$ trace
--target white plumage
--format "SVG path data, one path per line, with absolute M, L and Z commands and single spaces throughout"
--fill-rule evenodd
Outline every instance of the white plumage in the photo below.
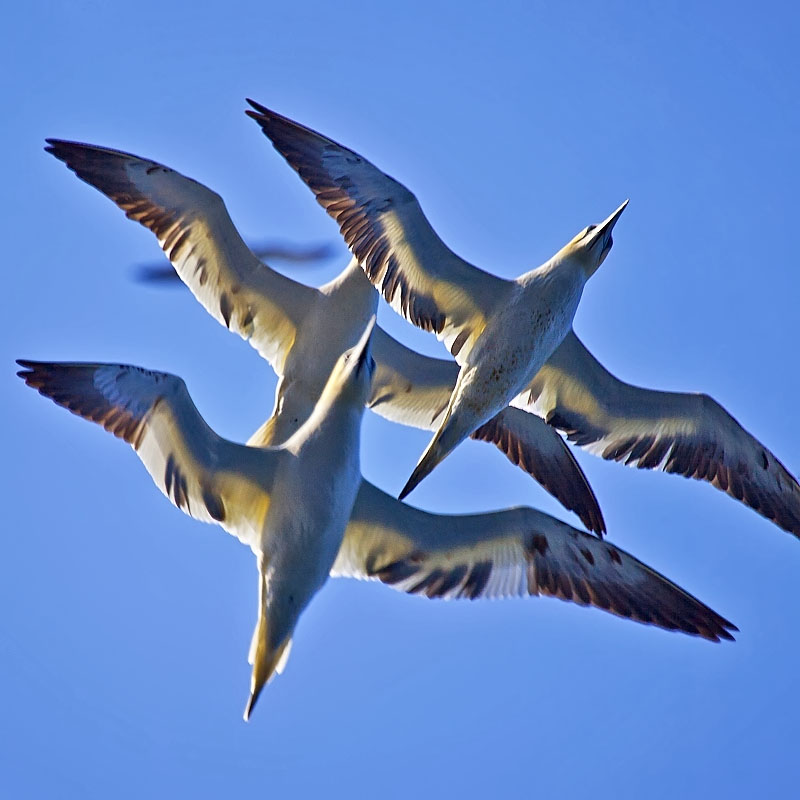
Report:
M 259 613 L 249 657 L 253 666 L 250 697 L 244 714 L 247 719 L 264 685 L 286 660 L 295 626 L 306 605 L 325 582 L 340 546 L 360 483 L 359 431 L 374 364 L 369 353 L 369 338 L 374 321 L 372 317 L 356 346 L 340 357 L 310 417 L 281 445 L 269 448 L 248 447 L 219 437 L 205 422 L 191 400 L 183 381 L 175 376 L 124 365 L 102 364 L 54 364 L 20 361 L 26 383 L 77 414 L 93 420 L 132 445 L 160 490 L 181 510 L 200 521 L 215 522 L 249 546 L 257 558 L 259 574 Z
M 612 245 L 611 230 L 626 204 L 598 226 L 589 226 L 544 265 L 511 282 L 494 277 L 459 258 L 439 239 L 412 193 L 361 156 L 315 132 L 249 100 L 256 110 L 247 112 L 315 194 L 319 202 L 338 223 L 344 239 L 370 279 L 399 313 L 416 325 L 432 331 L 450 347 L 461 368 L 446 415 L 402 494 L 407 493 L 481 420 L 509 401 L 513 407 L 540 414 L 548 423 L 566 433 L 570 440 L 602 457 L 642 468 L 654 468 L 708 481 L 793 534 L 800 537 L 800 485 L 772 453 L 738 424 L 720 405 L 706 395 L 653 391 L 625 384 L 606 371 L 571 331 L 572 320 L 584 283 L 604 259 Z
M 296 282 L 268 268 L 248 249 L 232 222 L 221 198 L 207 187 L 161 164 L 108 148 L 50 139 L 48 151 L 68 165 L 79 177 L 108 196 L 131 218 L 153 231 L 178 274 L 202 304 L 217 320 L 249 341 L 277 372 L 280 378 L 274 412 L 290 401 L 296 413 L 293 417 L 275 413 L 259 434 L 259 442 L 268 444 L 285 440 L 291 427 L 307 418 L 340 352 L 354 344 L 377 303 L 377 294 L 355 260 L 336 278 L 317 290 Z M 500 412 L 472 434 L 476 438 L 492 442 L 578 516 L 589 529 L 601 534 L 605 529 L 602 514 L 586 478 L 560 436 L 536 415 L 511 408 Z M 376 329 L 372 344 L 377 370 L 369 405 L 378 413 L 403 424 L 435 430 L 443 417 L 458 376 L 458 366 L 451 361 L 425 357 L 406 348 L 380 329 Z

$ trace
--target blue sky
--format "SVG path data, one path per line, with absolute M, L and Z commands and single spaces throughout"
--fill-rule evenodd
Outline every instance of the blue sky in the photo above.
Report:
M 798 12 L 790 4 L 542 3 L 497 4 L 377 3 L 226 3 L 224 15 L 200 4 L 17 3 L 0 34 L 4 162 L 5 286 L 0 341 L 5 532 L 0 571 L 0 774 L 8 796 L 136 796 L 179 792 L 197 797 L 260 791 L 275 797 L 560 794 L 601 797 L 785 795 L 800 777 L 796 749 L 800 542 L 705 484 L 628 469 L 577 453 L 606 514 L 610 539 L 685 587 L 742 628 L 736 644 L 714 645 L 550 600 L 440 603 L 400 595 L 378 585 L 331 581 L 302 618 L 288 668 L 266 691 L 250 725 L 240 720 L 250 678 L 246 656 L 256 608 L 256 570 L 250 552 L 217 529 L 191 521 L 166 503 L 127 446 L 31 393 L 15 376 L 14 358 L 121 361 L 181 374 L 203 415 L 219 433 L 243 441 L 270 412 L 275 377 L 252 349 L 217 325 L 186 292 L 146 288 L 132 280 L 132 268 L 159 255 L 154 239 L 41 150 L 47 135 L 122 148 L 170 165 L 218 190 L 245 236 L 339 243 L 335 227 L 243 112 L 246 95 L 349 144 L 413 189 L 439 233 L 462 257 L 508 277 L 539 264 L 579 230 L 631 197 L 609 258 L 587 286 L 574 327 L 595 355 L 619 377 L 645 386 L 709 392 L 796 473 L 800 470 L 797 349 L 800 266 L 797 244 Z M 466 442 L 409 499 L 432 510 L 459 512 L 527 503 L 577 522 L 490 447 Z M 429 436 L 366 415 L 361 456 L 365 475 L 390 493 L 400 490 Z M 382 307 L 381 324 L 419 350 L 441 355 L 442 346 Z M 342 248 L 325 266 L 300 273 L 308 283 L 322 284 L 348 261 Z

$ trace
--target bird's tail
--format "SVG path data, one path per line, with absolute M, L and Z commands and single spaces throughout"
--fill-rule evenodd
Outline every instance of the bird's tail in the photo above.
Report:
M 260 694 L 264 687 L 275 674 L 280 674 L 283 670 L 290 654 L 292 639 L 290 635 L 285 637 L 277 646 L 271 646 L 268 628 L 266 601 L 266 583 L 264 573 L 260 568 L 259 613 L 258 620 L 251 643 L 248 659 L 249 663 L 253 666 L 250 693 L 244 713 L 244 720 L 248 721 Z
M 400 500 L 404 499 L 452 450 L 470 434 L 471 430 L 465 428 L 448 410 L 442 423 L 428 445 L 407 482 L 398 496 Z

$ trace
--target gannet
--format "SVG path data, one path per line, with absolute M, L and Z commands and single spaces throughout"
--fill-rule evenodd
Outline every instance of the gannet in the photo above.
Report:
M 611 230 L 625 203 L 600 226 L 589 226 L 541 268 L 514 281 L 504 281 L 469 265 L 449 250 L 433 230 L 412 193 L 355 152 L 250 100 L 256 111 L 247 112 L 315 194 L 319 202 L 338 223 L 345 240 L 373 282 L 401 315 L 445 340 L 461 366 L 459 382 L 451 396 L 450 417 L 444 419 L 401 497 L 443 458 L 467 426 L 463 419 L 481 419 L 476 410 L 465 416 L 461 410 L 484 386 L 476 375 L 486 378 L 487 367 L 491 386 L 484 394 L 495 398 L 513 392 L 511 374 L 522 380 L 521 362 L 534 365 L 549 346 L 558 345 L 533 377 L 510 402 L 512 406 L 540 414 L 547 422 L 566 433 L 571 441 L 602 457 L 642 468 L 658 469 L 710 482 L 796 536 L 800 536 L 800 485 L 773 454 L 738 423 L 722 406 L 705 394 L 663 392 L 626 385 L 605 370 L 576 337 L 570 324 L 582 283 L 603 260 L 612 244 Z M 555 289 L 528 303 L 528 293 L 541 282 L 560 280 L 565 267 L 574 291 L 557 300 Z M 534 349 L 535 357 L 525 350 L 524 331 L 535 338 L 536 313 L 553 326 Z M 487 414 L 485 397 L 475 405 Z M 518 315 L 527 315 L 526 325 L 520 326 Z
M 244 717 L 248 719 L 260 692 L 271 676 L 284 668 L 298 616 L 329 575 L 379 581 L 398 590 L 431 598 L 490 598 L 545 595 L 599 608 L 621 617 L 716 641 L 732 639 L 737 627 L 660 574 L 617 547 L 534 509 L 522 507 L 468 515 L 434 514 L 408 506 L 356 475 L 358 467 L 357 435 L 369 373 L 366 341 L 342 357 L 312 415 L 282 446 L 267 448 L 237 444 L 216 436 L 195 407 L 180 377 L 121 364 L 48 363 L 20 360 L 20 376 L 33 388 L 76 414 L 97 423 L 132 445 L 161 491 L 177 507 L 198 520 L 218 524 L 253 550 L 259 565 L 259 616 L 249 655 L 253 668 L 250 694 Z
M 27 384 L 77 414 L 96 422 L 131 444 L 160 490 L 181 510 L 200 521 L 217 523 L 250 547 L 256 557 L 259 574 L 258 619 L 250 648 L 251 688 L 244 715 L 247 720 L 262 689 L 275 672 L 281 672 L 289 653 L 293 632 L 302 611 L 325 582 L 338 553 L 360 484 L 359 447 L 360 426 L 374 365 L 368 347 L 374 316 L 355 347 L 341 355 L 310 417 L 284 444 L 273 448 L 248 447 L 219 437 L 204 421 L 188 394 L 184 381 L 173 375 L 120 364 L 45 363 L 20 360 L 21 376 Z
M 320 203 L 337 222 L 346 243 L 370 279 L 396 311 L 412 323 L 443 340 L 461 369 L 440 425 L 399 496 L 401 500 L 461 442 L 511 402 L 527 386 L 570 329 L 585 284 L 603 262 L 613 246 L 612 231 L 626 207 L 627 200 L 600 224 L 588 226 L 542 265 L 511 281 L 499 278 L 462 260 L 438 238 L 411 192 L 356 153 L 248 99 L 255 110 L 247 112 L 314 193 Z
M 279 377 L 273 413 L 257 441 L 266 445 L 284 441 L 290 428 L 309 415 L 339 353 L 355 343 L 368 317 L 376 312 L 377 294 L 354 259 L 337 278 L 316 290 L 269 269 L 249 250 L 231 221 L 221 197 L 203 185 L 161 164 L 116 150 L 49 138 L 46 150 L 65 163 L 77 176 L 113 200 L 128 216 L 152 231 L 183 281 L 214 318 L 247 340 L 272 365 Z M 474 438 L 494 443 L 509 459 L 530 474 L 568 509 L 573 510 L 588 529 L 601 535 L 606 529 L 599 506 L 586 478 L 562 438 L 536 415 L 514 408 L 504 408 L 471 434 Z M 377 367 L 368 406 L 391 421 L 435 431 L 444 414 L 458 376 L 455 362 L 425 357 L 407 348 L 376 326 L 371 343 Z M 277 413 L 289 403 L 295 411 L 292 416 Z

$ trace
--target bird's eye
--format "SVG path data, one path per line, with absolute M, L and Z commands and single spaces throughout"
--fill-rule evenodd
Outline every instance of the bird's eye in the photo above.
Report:
M 595 229 L 596 229 L 597 225 L 594 224 L 587 226 L 584 236 L 586 236 L 590 233 Z

